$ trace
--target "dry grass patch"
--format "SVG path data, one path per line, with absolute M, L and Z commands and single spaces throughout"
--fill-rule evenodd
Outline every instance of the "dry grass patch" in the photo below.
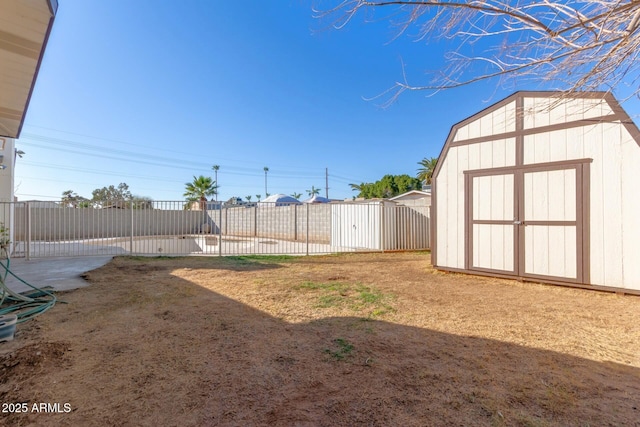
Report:
M 306 425 L 310 426 L 395 425 L 520 425 L 525 426 L 636 425 L 640 415 L 640 298 L 433 271 L 426 253 L 395 254 L 353 254 L 321 257 L 117 258 L 104 267 L 86 274 L 92 286 L 63 294 L 65 302 L 38 319 L 20 327 L 15 341 L 0 346 L 2 370 L 0 393 L 3 402 L 69 402 L 73 412 L 60 414 L 2 414 L 6 425 Z

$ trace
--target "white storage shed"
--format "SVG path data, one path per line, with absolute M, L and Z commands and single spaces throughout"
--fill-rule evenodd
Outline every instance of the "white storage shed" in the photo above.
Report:
M 553 92 L 517 92 L 504 100 L 453 126 L 444 146 L 433 176 L 432 203 L 432 261 L 436 269 L 640 294 L 640 131 L 610 93 L 588 92 L 566 96 Z
M 395 203 L 385 200 L 369 200 L 364 202 L 350 203 L 339 203 L 331 204 L 331 246 L 346 248 L 352 248 L 356 250 L 391 250 L 396 249 L 396 216 Z

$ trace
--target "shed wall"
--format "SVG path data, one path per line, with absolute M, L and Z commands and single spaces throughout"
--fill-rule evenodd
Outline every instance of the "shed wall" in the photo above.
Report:
M 462 269 L 465 265 L 465 255 L 464 194 L 464 170 L 484 169 L 511 166 L 515 165 L 515 138 L 509 138 L 453 147 L 448 151 L 436 180 L 438 192 L 438 202 L 436 206 L 438 221 L 436 227 L 437 265 Z M 471 134 L 468 138 L 475 138 L 478 134 Z
M 640 146 L 637 140 L 637 129 L 615 101 L 608 98 L 589 97 L 559 101 L 553 97 L 524 93 L 504 102 L 497 108 L 490 108 L 454 127 L 439 162 L 434 179 L 436 192 L 435 265 L 442 268 L 465 269 L 465 171 L 515 166 L 519 146 L 521 151 L 521 164 L 525 165 L 592 158 L 584 192 L 588 190 L 588 239 L 586 251 L 589 259 L 588 284 L 640 290 L 640 199 L 637 187 L 640 180 Z M 575 250 L 564 241 L 575 240 L 575 228 L 549 227 L 525 227 L 526 251 L 534 252 L 534 257 L 527 260 L 526 269 L 560 276 L 575 274 Z M 527 206 L 529 216 L 545 219 L 574 218 L 576 206 L 570 202 L 564 192 L 575 193 L 573 172 L 559 172 L 531 175 L 524 184 L 537 194 L 536 206 Z M 499 242 L 492 242 L 482 236 L 496 236 L 489 225 L 476 227 L 473 238 L 475 262 L 487 268 L 510 266 L 511 248 L 501 248 Z M 501 205 L 496 203 L 509 189 L 487 179 L 487 185 L 475 191 L 473 207 L 495 219 L 504 217 L 504 212 L 493 212 Z M 522 107 L 522 123 L 517 125 L 516 106 L 518 101 Z

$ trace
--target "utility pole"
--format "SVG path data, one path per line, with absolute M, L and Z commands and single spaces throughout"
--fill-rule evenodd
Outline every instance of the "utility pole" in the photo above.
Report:
M 265 197 L 268 197 L 267 180 L 267 174 L 269 170 L 269 168 L 265 166 L 263 169 L 265 174 Z
M 325 196 L 328 200 L 329 196 L 328 189 L 329 191 L 328 182 L 328 168 L 325 168 Z
M 220 168 L 220 166 L 218 165 L 213 165 L 212 168 L 214 170 L 215 174 L 215 185 L 217 186 L 215 196 L 215 200 L 217 203 L 218 199 L 218 191 L 217 191 L 219 187 L 218 180 L 218 171 Z

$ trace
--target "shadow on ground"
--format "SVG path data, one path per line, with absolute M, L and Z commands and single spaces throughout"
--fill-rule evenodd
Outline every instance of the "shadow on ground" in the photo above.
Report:
M 302 324 L 291 324 L 176 276 L 157 259 L 138 266 L 116 258 L 107 275 L 98 270 L 87 275 L 94 285 L 65 294 L 68 304 L 59 306 L 23 331 L 5 357 L 0 392 L 2 402 L 68 402 L 73 410 L 68 413 L 1 414 L 8 425 L 208 425 L 331 426 L 520 425 L 524 426 L 611 425 L 639 425 L 640 369 L 616 364 L 598 362 L 554 352 L 481 338 L 455 335 L 371 319 L 352 317 L 326 318 Z M 247 258 L 241 267 L 230 259 L 212 266 L 194 261 L 189 268 L 203 268 L 203 274 L 222 275 L 232 282 L 239 272 L 286 268 L 276 263 Z

